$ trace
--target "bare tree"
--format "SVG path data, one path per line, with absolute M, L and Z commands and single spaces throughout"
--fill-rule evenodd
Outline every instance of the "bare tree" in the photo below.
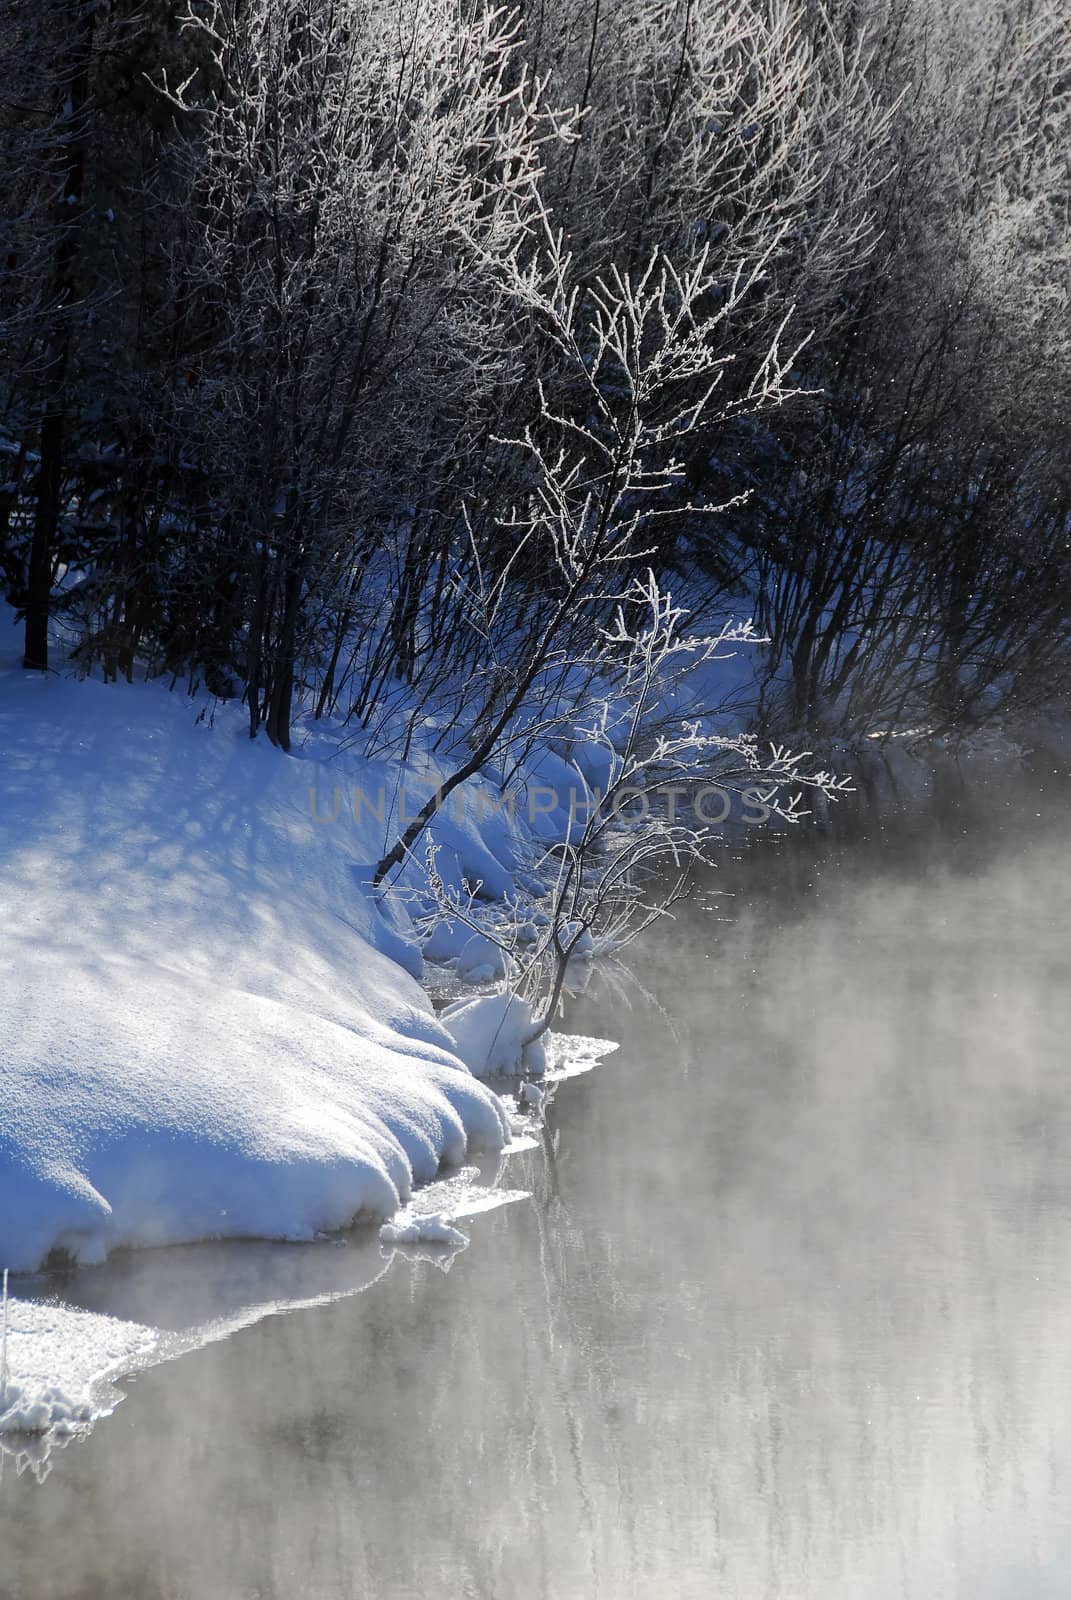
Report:
M 373 526 L 389 524 L 406 501 L 406 462 L 420 456 L 426 412 L 455 412 L 495 383 L 508 356 L 496 334 L 502 295 L 489 265 L 510 252 L 527 225 L 540 142 L 555 131 L 539 110 L 537 88 L 515 67 L 516 22 L 508 13 L 444 0 L 296 5 L 290 0 L 257 0 L 239 12 L 221 5 L 190 10 L 185 25 L 207 37 L 212 66 L 186 85 L 161 87 L 186 111 L 200 113 L 200 134 L 190 142 L 193 243 L 176 262 L 176 287 L 193 300 L 206 328 L 202 374 L 184 421 L 228 495 L 227 522 L 252 593 L 246 682 L 252 733 L 263 722 L 271 740 L 287 748 L 296 664 L 302 655 L 306 600 L 354 584 L 352 553 L 379 544 Z
M 775 746 L 764 751 L 752 735 L 713 732 L 709 715 L 683 719 L 675 708 L 683 688 L 706 669 L 762 642 L 749 622 L 725 624 L 712 636 L 690 633 L 687 614 L 649 573 L 632 584 L 617 605 L 611 625 L 599 631 L 592 662 L 603 698 L 585 719 L 584 742 L 600 753 L 608 779 L 596 795 L 581 783 L 558 803 L 568 813 L 568 825 L 534 867 L 545 888 L 534 907 L 528 900 L 481 908 L 474 893 L 447 884 L 437 869 L 434 834 L 427 832 L 425 879 L 436 905 L 423 930 L 430 935 L 444 917 L 462 923 L 497 947 L 505 958 L 503 995 L 489 998 L 492 1011 L 503 999 L 524 1001 L 530 1018 L 520 1038 L 521 1053 L 552 1026 L 572 964 L 578 957 L 620 949 L 648 928 L 688 892 L 693 871 L 708 860 L 734 801 L 739 813 L 732 821 L 797 823 L 806 813 L 802 797 L 810 791 L 832 802 L 852 787 L 850 781 L 809 765 L 809 754 Z M 707 808 L 714 795 L 722 803 L 716 820 Z
M 539 678 L 569 670 L 577 653 L 576 636 L 597 623 L 600 607 L 620 591 L 631 570 L 646 557 L 664 517 L 679 518 L 681 507 L 661 500 L 684 476 L 682 454 L 697 430 L 780 403 L 793 392 L 789 375 L 798 351 L 782 347 L 783 326 L 777 329 L 746 383 L 722 398 L 722 385 L 732 357 L 719 353 L 718 336 L 748 298 L 776 245 L 776 231 L 763 252 L 726 283 L 704 242 L 674 261 L 658 247 L 635 277 L 616 267 L 586 284 L 577 281 L 571 256 L 544 216 L 541 248 L 519 247 L 499 264 L 505 283 L 586 395 L 584 414 L 558 411 L 539 378 L 540 419 L 509 443 L 526 464 L 527 498 L 504 515 L 501 526 L 512 536 L 513 553 L 483 601 L 482 630 L 487 636 L 510 591 L 510 570 L 526 558 L 537 558 L 548 596 L 501 693 L 493 695 L 476 717 L 471 753 L 440 786 L 443 799 L 492 759 Z M 433 796 L 376 866 L 377 883 L 404 860 L 434 811 Z

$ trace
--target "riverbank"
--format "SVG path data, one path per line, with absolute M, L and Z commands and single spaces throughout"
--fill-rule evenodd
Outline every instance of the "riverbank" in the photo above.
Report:
M 469 779 L 431 821 L 439 893 L 429 894 L 427 859 L 408 860 L 389 899 L 373 890 L 374 867 L 403 823 L 444 778 L 461 735 L 431 721 L 404 763 L 360 754 L 350 729 L 301 721 L 290 756 L 249 740 L 241 707 L 169 692 L 161 682 L 118 685 L 22 672 L 9 611 L 0 640 L 0 896 L 5 1025 L 0 1082 L 0 1265 L 25 1273 L 48 1263 L 93 1264 L 119 1248 L 232 1238 L 312 1240 L 360 1221 L 385 1223 L 444 1170 L 511 1144 L 518 1108 L 480 1080 L 506 1071 L 543 1072 L 542 1050 L 523 1048 L 528 1013 L 521 1002 L 490 996 L 436 1017 L 423 986 L 426 958 L 455 985 L 496 984 L 505 972 L 498 947 L 442 911 L 442 892 L 472 896 L 476 913 L 510 905 L 514 924 L 538 911 L 540 857 L 574 827 L 573 806 L 590 803 L 605 752 L 578 741 L 567 754 L 538 743 L 508 776 L 512 804 L 503 806 L 503 773 Z M 25 1423 L 49 1384 L 24 1360 L 0 1409 L 12 1426 Z M 447 1239 L 453 1222 L 448 1215 L 401 1220 L 402 1233 Z M 75 1419 L 86 1398 L 60 1386 L 50 1401 L 52 1422 Z M 894 752 L 908 796 L 922 793 L 917 762 Z M 862 753 L 861 773 L 890 769 L 886 749 Z M 29 1353 L 34 1330 L 24 1314 L 11 1345 Z
M 515 1112 L 479 1076 L 544 1064 L 507 1031 L 474 1027 L 471 1011 L 444 1027 L 424 990 L 424 945 L 462 982 L 484 978 L 489 953 L 465 925 L 432 913 L 421 860 L 408 862 L 390 899 L 372 892 L 373 867 L 407 813 L 441 782 L 444 768 L 431 749 L 436 727 L 405 764 L 362 758 L 344 731 L 325 723 L 303 725 L 290 757 L 249 739 L 240 707 L 168 692 L 161 682 L 114 686 L 59 673 L 25 674 L 6 607 L 0 645 L 0 970 L 4 971 L 0 1087 L 0 1265 L 16 1273 L 103 1261 L 113 1250 L 233 1237 L 309 1241 L 360 1222 L 386 1223 L 441 1172 L 511 1145 Z M 93 1329 L 21 1306 L 9 1318 L 7 1389 L 0 1403 L 0 1427 L 63 1427 L 85 1421 L 93 1379 L 144 1346 L 144 1330 L 134 1327 L 125 1343 L 108 1327 L 96 1360 Z M 484 780 L 472 780 L 433 824 L 439 880 L 490 900 L 523 902 L 542 845 L 564 819 L 542 804 L 538 837 L 522 810 L 504 813 Z M 404 1214 L 402 1231 L 444 1237 L 451 1219 Z M 548 751 L 535 771 L 516 775 L 516 787 L 547 777 Z M 583 791 L 584 779 L 574 766 L 568 781 Z
M 459 1163 L 470 1147 L 499 1149 L 511 1132 L 498 1098 L 473 1077 L 513 1066 L 500 1053 L 482 1061 L 473 1039 L 440 1026 L 421 987 L 425 964 L 416 919 L 429 910 L 422 860 L 409 862 L 389 899 L 372 892 L 372 870 L 407 811 L 441 782 L 444 769 L 426 745 L 404 764 L 361 759 L 337 728 L 309 725 L 289 758 L 247 737 L 240 709 L 169 694 L 161 683 L 117 686 L 21 672 L 11 632 L 0 660 L 0 893 L 6 989 L 0 1181 L 0 1262 L 15 1270 L 35 1268 L 52 1252 L 88 1262 L 116 1247 L 238 1235 L 301 1238 L 364 1216 L 386 1218 L 444 1163 Z M 437 874 L 451 889 L 523 904 L 540 846 L 568 819 L 542 805 L 538 839 L 522 812 L 504 813 L 488 783 L 472 780 L 433 824 Z M 465 978 L 480 979 L 492 955 L 464 925 L 439 917 L 422 943 Z M 567 780 L 583 793 L 586 781 L 574 766 Z M 550 752 L 543 753 L 535 774 L 546 782 Z

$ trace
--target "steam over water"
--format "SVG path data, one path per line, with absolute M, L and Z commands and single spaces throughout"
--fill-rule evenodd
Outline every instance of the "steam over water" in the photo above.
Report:
M 599 983 L 568 1014 L 571 1029 L 621 1039 L 622 1049 L 593 1074 L 564 1083 L 549 1109 L 546 1147 L 512 1159 L 504 1181 L 534 1197 L 471 1220 L 472 1243 L 445 1274 L 428 1262 L 400 1263 L 362 1295 L 262 1323 L 138 1378 L 114 1417 L 59 1455 L 45 1484 L 8 1473 L 0 1489 L 0 1593 L 20 1598 L 424 1597 L 788 1600 L 1005 1600 L 1063 1596 L 1071 1589 L 1071 882 L 1066 829 L 1034 826 L 823 856 L 770 844 L 740 873 L 734 902 L 704 893 L 633 953 L 639 982 L 624 990 Z

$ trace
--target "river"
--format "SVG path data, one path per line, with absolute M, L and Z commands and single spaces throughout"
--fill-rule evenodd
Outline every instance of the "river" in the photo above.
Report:
M 619 1039 L 620 1050 L 552 1095 L 541 1146 L 509 1158 L 503 1181 L 529 1197 L 470 1218 L 471 1245 L 446 1263 L 399 1258 L 383 1275 L 377 1242 L 290 1249 L 280 1259 L 342 1261 L 360 1292 L 265 1320 L 135 1377 L 116 1413 L 54 1457 L 45 1482 L 9 1471 L 0 1485 L 0 1591 L 7 1600 L 257 1600 L 463 1596 L 478 1600 L 708 1600 L 1045 1600 L 1071 1591 L 1071 871 L 1062 818 L 1030 819 L 835 845 L 770 840 L 718 874 L 629 955 L 633 973 L 601 976 L 568 1008 L 569 1029 Z M 127 1260 L 78 1275 L 67 1291 L 82 1303 L 134 1315 L 138 1274 L 181 1260 L 189 1288 L 262 1247 L 240 1245 Z

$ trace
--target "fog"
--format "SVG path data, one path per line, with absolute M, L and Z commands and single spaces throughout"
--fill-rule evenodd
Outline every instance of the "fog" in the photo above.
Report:
M 8 1474 L 0 1488 L 0 1590 L 15 1597 L 429 1596 L 790 1597 L 794 1600 L 998 1600 L 1065 1595 L 1071 1581 L 1066 1492 L 1071 1463 L 1071 1119 L 1066 1074 L 1071 1023 L 1071 876 L 1065 827 L 1032 811 L 993 830 L 931 832 L 839 850 L 774 840 L 724 870 L 631 954 L 632 977 L 598 980 L 569 1008 L 570 1029 L 621 1039 L 621 1049 L 592 1074 L 563 1083 L 548 1109 L 544 1147 L 511 1159 L 504 1180 L 533 1197 L 471 1220 L 472 1244 L 443 1270 L 402 1259 L 382 1277 L 364 1239 L 350 1297 L 265 1321 L 136 1378 L 117 1414 L 59 1455 L 45 1484 Z

